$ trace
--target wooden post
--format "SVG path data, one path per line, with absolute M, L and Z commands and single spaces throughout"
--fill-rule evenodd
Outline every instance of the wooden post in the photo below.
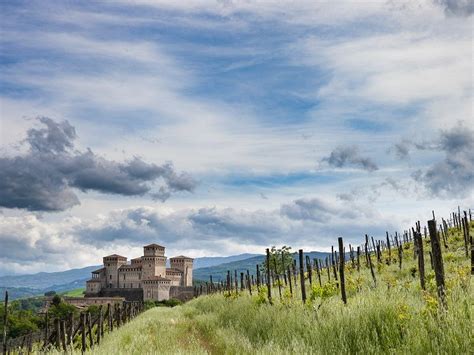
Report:
M 247 270 L 247 275 L 248 287 L 250 296 L 252 296 L 252 291 L 251 286 L 252 286 L 251 284 L 250 273 L 248 269 Z
M 256 267 L 256 279 L 257 287 L 257 291 L 259 291 L 260 287 L 260 281 L 261 283 L 260 277 L 260 273 L 259 264 L 257 264 Z
M 367 256 L 368 260 L 368 262 L 370 269 L 372 277 L 374 282 L 374 286 L 376 287 L 376 279 L 375 274 L 373 268 L 373 266 L 370 254 L 368 251 L 367 242 L 365 245 L 365 252 Z
M 85 353 L 87 348 L 86 343 L 86 318 L 85 313 L 81 312 L 80 317 L 82 331 L 81 336 L 82 349 L 82 353 Z
M 343 242 L 343 238 L 339 236 L 338 241 L 339 246 L 340 262 L 339 268 L 341 287 L 341 293 L 342 299 L 345 305 L 347 302 L 347 300 L 345 286 L 345 279 L 344 270 L 345 264 L 344 255 L 345 257 Z
M 306 266 L 308 274 L 309 284 L 310 282 L 310 288 L 312 285 L 312 270 L 310 258 L 307 254 L 305 258 L 306 260 Z
M 6 355 L 7 353 L 7 339 L 8 319 L 8 291 L 5 291 L 4 308 L 3 323 L 4 327 L 3 329 L 2 346 L 3 354 Z
M 313 260 L 315 261 L 316 270 L 318 278 L 319 285 L 322 286 L 321 277 L 321 273 L 318 259 Z
M 97 344 L 99 345 L 101 341 L 101 337 L 103 334 L 102 326 L 103 324 L 103 318 L 102 309 L 102 305 L 100 305 L 99 308 L 99 316 L 97 328 Z
M 110 303 L 107 306 L 108 325 L 108 332 L 114 331 L 113 330 L 113 316 L 112 311 L 113 313 L 113 308 Z
M 90 348 L 92 348 L 94 344 L 93 336 L 92 331 L 92 321 L 90 312 L 87 312 L 87 318 L 88 322 L 87 322 L 89 337 Z
M 56 331 L 55 338 L 55 346 L 58 351 L 60 350 L 61 346 L 61 334 L 60 323 L 60 319 L 58 318 L 56 318 L 54 322 L 55 324 L 55 333 Z
M 441 249 L 438 234 L 436 228 L 436 220 L 428 220 L 428 226 L 431 242 L 433 262 L 438 293 L 438 296 L 443 306 L 446 307 L 445 291 L 445 287 L 444 268 Z
M 238 292 L 238 283 L 237 270 L 234 270 L 234 278 L 235 290 L 237 294 Z
M 271 305 L 272 303 L 271 287 L 270 276 L 270 252 L 268 248 L 266 250 L 266 262 L 267 284 L 267 290 L 268 300 Z
M 288 278 L 289 282 L 290 294 L 292 297 L 293 293 L 292 286 L 291 275 L 290 266 L 288 266 L 287 269 Z
M 65 320 L 61 320 L 60 323 L 60 332 L 61 336 L 60 338 L 64 352 L 68 351 L 67 350 L 66 335 L 66 324 Z
M 357 271 L 360 272 L 360 246 L 357 246 Z
M 463 217 L 461 220 L 462 224 L 463 235 L 465 247 L 465 252 L 467 259 L 469 256 L 469 242 L 470 244 L 469 237 L 469 226 L 467 221 L 467 217 Z
M 333 271 L 333 274 L 336 281 L 337 287 L 339 287 L 338 283 L 337 282 L 338 280 L 336 268 L 336 263 L 334 253 L 334 248 L 335 247 L 331 246 L 331 263 Z
M 304 275 L 304 264 L 303 251 L 301 248 L 299 251 L 299 258 L 300 274 L 301 290 L 302 300 L 304 304 L 306 301 L 306 293 Z
M 328 281 L 330 281 L 330 270 L 329 259 L 327 256 L 325 259 L 326 264 L 326 268 L 327 272 Z
M 388 232 L 387 230 L 386 235 L 387 244 L 388 252 L 388 265 L 392 264 L 391 263 L 391 245 Z
M 73 347 L 74 333 L 74 315 L 71 311 L 68 316 L 69 320 L 69 329 L 68 340 L 68 344 L 72 347 Z
M 423 291 L 424 290 L 426 289 L 425 282 L 425 276 L 424 261 L 423 242 L 421 234 L 417 231 L 413 230 L 414 239 L 416 244 L 417 244 L 418 254 L 418 265 L 420 281 L 420 285 Z
M 230 270 L 227 270 L 226 286 L 226 290 L 230 293 L 231 284 L 230 275 Z

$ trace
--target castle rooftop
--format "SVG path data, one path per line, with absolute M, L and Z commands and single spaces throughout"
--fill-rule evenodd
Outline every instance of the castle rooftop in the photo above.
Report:
M 173 257 L 169 258 L 171 259 L 179 259 L 177 258 L 182 259 L 186 259 L 193 260 L 195 259 L 185 256 L 182 255 Z

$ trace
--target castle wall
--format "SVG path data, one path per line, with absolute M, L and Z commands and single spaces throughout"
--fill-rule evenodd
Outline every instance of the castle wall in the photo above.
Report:
M 140 288 L 141 286 L 141 279 L 142 271 L 140 267 L 126 266 L 128 267 L 121 267 L 119 270 L 119 282 L 120 288 Z
M 178 299 L 184 302 L 188 301 L 194 298 L 194 287 L 190 286 L 185 287 L 181 286 L 171 286 L 169 292 L 169 298 Z
M 169 293 L 170 287 L 169 283 L 165 284 L 161 283 L 147 283 L 143 285 L 143 299 L 144 301 L 151 300 L 157 301 L 168 300 L 169 298 Z
M 121 297 L 125 299 L 127 301 L 143 301 L 144 296 L 143 295 L 143 289 L 141 288 L 105 288 L 100 291 L 98 296 L 101 297 L 106 297 L 110 298 L 115 297 Z

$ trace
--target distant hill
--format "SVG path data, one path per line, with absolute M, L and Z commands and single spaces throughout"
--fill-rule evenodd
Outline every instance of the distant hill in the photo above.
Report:
M 227 270 L 229 270 L 233 273 L 236 269 L 240 278 L 240 272 L 246 272 L 248 269 L 251 274 L 256 274 L 256 265 L 264 263 L 265 255 L 259 255 L 247 259 L 226 263 L 204 268 L 193 270 L 193 277 L 195 281 L 208 281 L 211 274 L 214 281 L 225 281 L 227 276 Z M 311 260 L 315 258 L 324 260 L 326 256 L 330 255 L 330 253 L 313 251 L 304 254 L 309 256 Z M 293 254 L 294 260 L 298 260 L 298 253 Z
M 0 279 L 0 287 L 14 287 L 16 288 L 23 287 L 35 289 L 43 289 L 55 286 L 68 284 L 76 281 L 90 279 L 90 273 L 101 266 L 89 266 L 87 267 L 57 272 L 41 272 L 33 274 L 1 276 Z
M 241 254 L 237 255 L 222 257 L 203 257 L 194 259 L 193 269 L 205 268 L 231 262 L 243 260 L 251 258 L 260 255 L 256 254 L 244 253 L 246 254 Z

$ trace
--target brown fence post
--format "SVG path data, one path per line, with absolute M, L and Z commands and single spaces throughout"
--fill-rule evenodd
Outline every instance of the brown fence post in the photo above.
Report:
M 340 263 L 339 268 L 341 287 L 341 296 L 344 303 L 345 305 L 347 302 L 347 300 L 345 286 L 345 277 L 344 273 L 345 261 L 345 256 L 343 243 L 343 239 L 344 238 L 340 237 L 338 238 L 339 250 L 340 257 L 339 259 Z
M 266 250 L 266 263 L 267 281 L 267 290 L 268 300 L 271 305 L 272 303 L 271 287 L 270 274 L 270 252 L 268 248 Z
M 300 274 L 301 290 L 302 300 L 304 304 L 306 301 L 306 293 L 304 275 L 304 264 L 303 251 L 301 248 L 299 251 L 299 258 Z
M 287 269 L 288 278 L 289 282 L 290 295 L 292 296 L 293 294 L 292 284 L 291 275 L 290 266 L 288 266 Z
M 247 275 L 248 287 L 250 296 L 252 296 L 252 291 L 251 287 L 252 287 L 251 281 L 250 274 L 249 270 L 247 268 Z
M 61 336 L 60 338 L 64 352 L 68 351 L 67 350 L 67 343 L 66 336 L 67 338 L 66 329 L 66 322 L 65 320 L 61 320 L 60 323 L 60 332 Z
M 256 275 L 257 291 L 261 290 L 260 289 L 260 275 L 259 264 L 257 264 L 256 267 Z
M 80 317 L 82 331 L 81 336 L 82 349 L 82 353 L 85 353 L 87 348 L 86 341 L 86 318 L 85 313 L 81 312 Z
M 55 326 L 55 345 L 57 350 L 60 350 L 61 344 L 60 339 L 61 341 L 61 335 L 60 322 L 59 318 L 56 318 L 54 322 Z
M 413 229 L 413 233 L 415 242 L 417 244 L 418 256 L 418 265 L 420 281 L 420 285 L 423 291 L 426 289 L 425 284 L 425 278 L 424 259 L 423 242 L 421 234 Z
M 444 268 L 441 249 L 438 234 L 436 228 L 436 220 L 428 220 L 428 226 L 431 242 L 433 262 L 438 293 L 438 296 L 443 306 L 446 307 L 445 290 Z
M 7 354 L 7 339 L 8 319 L 8 291 L 5 291 L 4 310 L 3 324 L 4 324 L 3 334 L 2 341 L 2 346 L 3 354 Z
M 365 252 L 367 256 L 367 258 L 371 273 L 374 283 L 375 288 L 376 286 L 376 279 L 375 274 L 373 268 L 373 266 L 370 254 L 368 251 L 367 242 L 365 245 Z

